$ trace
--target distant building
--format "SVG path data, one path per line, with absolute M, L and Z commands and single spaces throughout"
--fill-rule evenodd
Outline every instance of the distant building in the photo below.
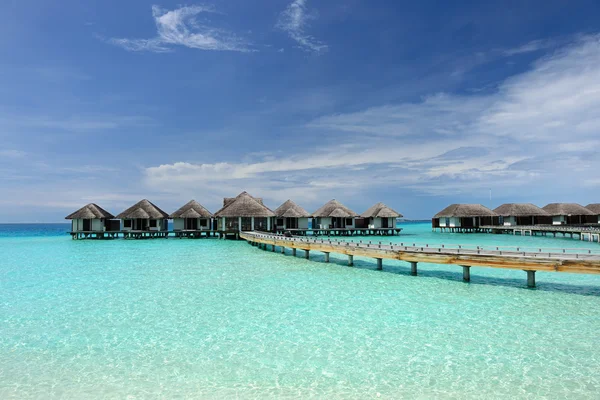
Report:
M 435 215 L 432 220 L 432 228 L 441 228 L 442 230 L 461 231 L 473 229 L 477 229 L 482 226 L 491 225 L 498 225 L 499 221 L 499 216 L 495 212 L 480 204 L 452 204 Z
M 545 210 L 530 203 L 506 203 L 494 209 L 494 212 L 499 215 L 499 225 L 507 226 L 530 225 L 552 224 L 552 216 L 548 214 Z
M 302 229 L 308 229 L 310 213 L 309 213 L 304 209 L 291 200 L 288 200 L 274 211 L 275 217 L 275 221 L 274 226 L 275 230 Z
M 120 214 L 116 217 L 121 220 L 121 230 L 126 231 L 168 231 L 168 214 L 149 201 L 145 199 L 140 201 Z
M 595 223 L 600 223 L 600 203 L 592 203 L 594 204 L 590 204 L 585 207 L 586 208 L 592 212 L 597 217 L 595 221 Z
M 195 200 L 191 200 L 175 212 L 169 215 L 169 218 L 173 219 L 173 231 L 189 231 L 208 230 L 212 230 L 212 213 Z
M 551 203 L 542 208 L 552 217 L 552 225 L 576 225 L 588 223 L 597 223 L 598 221 L 595 214 L 587 208 L 575 203 Z
M 70 220 L 72 224 L 71 231 L 75 233 L 80 232 L 98 232 L 117 231 L 119 230 L 118 221 L 112 220 L 115 218 L 113 215 L 94 203 L 90 203 L 64 218 Z
M 358 216 L 358 214 L 334 199 L 328 202 L 312 214 L 313 220 L 313 228 L 320 229 L 351 229 L 355 228 L 355 221 Z
M 364 219 L 363 225 L 367 228 L 396 228 L 396 218 L 400 218 L 404 216 L 396 211 L 392 209 L 383 203 L 377 203 L 360 215 L 361 218 Z
M 271 219 L 276 215 L 269 208 L 264 205 L 262 198 L 256 198 L 244 191 L 235 198 L 224 198 L 223 207 L 213 215 L 218 219 L 218 230 L 234 232 L 247 231 L 271 231 Z

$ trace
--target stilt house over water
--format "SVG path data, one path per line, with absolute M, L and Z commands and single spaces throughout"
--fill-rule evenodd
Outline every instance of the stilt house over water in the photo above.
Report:
M 537 225 L 552 224 L 552 216 L 542 209 L 530 203 L 506 203 L 494 209 L 494 212 L 499 215 L 499 225 L 508 226 Z
M 356 220 L 358 214 L 334 199 L 328 202 L 312 214 L 313 219 L 313 228 L 322 229 L 354 229 L 356 225 Z
M 499 221 L 499 216 L 495 212 L 480 204 L 452 204 L 435 215 L 432 220 L 432 227 L 435 229 L 439 228 L 443 230 L 449 230 L 454 232 L 477 231 L 481 226 L 492 225 L 498 225 Z
M 276 231 L 292 229 L 302 229 L 307 230 L 310 213 L 300 206 L 291 200 L 288 200 L 274 211 L 275 217 L 275 222 L 274 227 Z
M 235 198 L 225 198 L 222 208 L 214 214 L 218 221 L 218 230 L 228 232 L 252 231 L 256 230 L 261 231 L 271 231 L 271 219 L 276 215 L 269 208 L 264 205 L 262 198 L 256 198 L 244 191 Z
M 574 225 L 590 223 L 597 223 L 598 221 L 594 213 L 588 209 L 576 203 L 551 203 L 542 208 L 552 216 L 552 225 Z
M 207 231 L 213 229 L 212 224 L 212 213 L 195 200 L 191 200 L 175 212 L 169 215 L 169 218 L 173 219 L 173 231 L 196 231 L 203 230 Z
M 359 216 L 364 219 L 365 227 L 370 228 L 392 228 L 396 227 L 396 218 L 400 218 L 404 216 L 396 211 L 392 209 L 383 203 L 379 202 L 364 212 L 364 213 Z
M 94 203 L 91 203 L 64 218 L 72 221 L 72 225 L 71 232 L 96 232 L 117 231 L 119 230 L 118 221 L 115 221 L 113 215 Z
M 145 199 L 140 201 L 120 214 L 116 217 L 121 220 L 121 231 L 168 231 L 168 221 L 169 215 L 148 200 Z
M 592 203 L 594 204 L 589 204 L 584 208 L 586 208 L 592 212 L 596 217 L 594 222 L 592 223 L 596 223 L 600 224 L 600 203 Z

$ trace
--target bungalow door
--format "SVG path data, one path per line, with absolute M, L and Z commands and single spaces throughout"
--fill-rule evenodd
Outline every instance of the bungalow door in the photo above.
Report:
M 384 228 L 389 228 L 389 219 L 387 218 L 382 218 L 382 220 L 381 227 Z
M 92 220 L 90 219 L 83 219 L 83 231 L 84 231 L 88 232 L 92 230 Z

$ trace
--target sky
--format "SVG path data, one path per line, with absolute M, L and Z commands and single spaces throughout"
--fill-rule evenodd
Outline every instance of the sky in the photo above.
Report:
M 427 219 L 450 203 L 480 203 L 492 208 L 507 202 L 530 202 L 541 206 L 553 202 L 600 203 L 600 1 L 501 1 L 299 0 L 209 0 L 205 2 L 154 1 L 4 0 L 0 4 L 0 119 L 0 222 L 62 222 L 65 215 L 93 201 L 115 215 L 145 197 L 169 213 L 194 198 L 213 212 L 220 208 L 223 197 L 233 197 L 245 189 L 273 209 L 290 198 L 311 212 L 334 197 L 360 214 L 380 200 L 411 219 Z

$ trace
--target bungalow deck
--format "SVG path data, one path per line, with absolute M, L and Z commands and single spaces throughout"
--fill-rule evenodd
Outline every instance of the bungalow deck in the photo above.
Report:
M 600 225 L 569 226 L 553 225 L 536 225 L 524 226 L 482 226 L 481 228 L 485 233 L 502 234 L 508 234 L 526 236 L 546 236 L 551 235 L 555 237 L 562 234 L 562 237 L 570 236 L 572 238 L 576 238 L 583 241 L 587 239 L 587 241 L 600 243 Z

